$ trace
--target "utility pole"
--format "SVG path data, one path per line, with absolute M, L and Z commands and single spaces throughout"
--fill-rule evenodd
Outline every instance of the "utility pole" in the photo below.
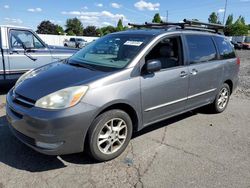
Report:
M 166 10 L 166 22 L 168 22 L 168 10 Z
M 224 11 L 223 22 L 223 26 L 225 23 L 225 19 L 227 8 L 227 1 L 229 0 L 226 0 L 225 5 Z

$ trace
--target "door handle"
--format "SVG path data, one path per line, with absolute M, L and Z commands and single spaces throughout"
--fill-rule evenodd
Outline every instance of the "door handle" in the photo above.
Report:
M 192 75 L 196 75 L 198 72 L 198 70 L 196 69 L 192 69 L 192 71 L 190 72 Z
M 180 76 L 181 77 L 183 78 L 187 76 L 189 74 L 187 72 L 183 71 L 181 71 Z
M 16 50 L 11 50 L 10 49 L 9 54 L 18 54 L 20 53 Z

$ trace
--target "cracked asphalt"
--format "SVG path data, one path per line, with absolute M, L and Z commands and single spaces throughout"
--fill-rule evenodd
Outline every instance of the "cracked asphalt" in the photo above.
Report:
M 246 66 L 250 70 L 250 63 L 249 59 L 250 51 L 238 52 L 242 58 L 242 66 L 240 76 L 240 82 L 244 78 L 244 85 L 240 84 L 238 91 L 233 94 L 227 109 L 223 114 L 210 114 L 204 109 L 198 109 L 153 125 L 134 135 L 126 151 L 119 157 L 114 160 L 103 163 L 97 163 L 89 158 L 86 153 L 61 156 L 48 156 L 37 153 L 20 142 L 11 134 L 6 121 L 4 105 L 5 101 L 5 95 L 9 88 L 0 88 L 0 188 L 11 187 L 115 187 L 121 188 L 126 187 L 221 187 L 250 187 L 250 105 L 249 88 L 250 72 L 246 70 Z

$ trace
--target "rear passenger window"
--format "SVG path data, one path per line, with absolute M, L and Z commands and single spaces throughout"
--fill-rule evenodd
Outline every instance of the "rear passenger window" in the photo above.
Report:
M 219 51 L 220 57 L 220 59 L 228 59 L 237 57 L 235 55 L 235 54 L 234 50 L 230 43 L 225 38 L 221 37 L 216 37 L 214 38 Z
M 210 36 L 194 35 L 188 35 L 186 36 L 189 53 L 190 64 L 200 63 L 205 62 L 211 61 L 216 59 L 216 51 L 215 46 L 211 37 Z

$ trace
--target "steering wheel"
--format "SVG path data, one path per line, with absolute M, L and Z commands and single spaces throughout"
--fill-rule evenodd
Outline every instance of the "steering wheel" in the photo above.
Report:
M 19 43 L 16 41 L 14 41 L 12 45 L 14 47 L 20 47 L 20 43 Z

